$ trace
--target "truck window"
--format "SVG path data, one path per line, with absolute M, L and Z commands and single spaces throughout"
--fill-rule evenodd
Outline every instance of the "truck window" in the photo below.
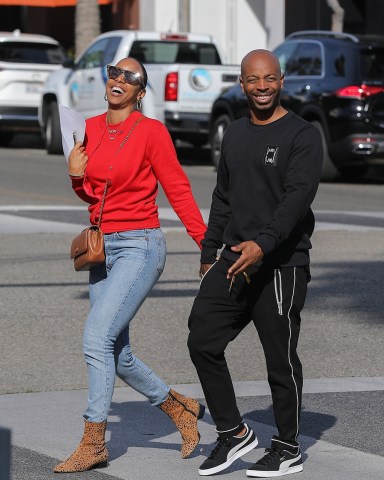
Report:
M 188 64 L 221 65 L 221 61 L 215 46 L 212 44 L 192 42 L 162 41 L 134 41 L 129 55 L 144 63 L 165 64 L 179 63 Z
M 111 62 L 112 62 L 121 39 L 120 37 L 108 37 L 100 40 L 93 44 L 82 56 L 79 60 L 77 64 L 77 69 L 85 69 L 101 67 Z

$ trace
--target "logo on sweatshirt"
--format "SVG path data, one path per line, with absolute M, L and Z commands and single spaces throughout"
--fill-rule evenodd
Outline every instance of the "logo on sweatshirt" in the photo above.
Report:
M 277 146 L 267 146 L 263 164 L 267 166 L 277 166 L 277 160 L 279 147 Z

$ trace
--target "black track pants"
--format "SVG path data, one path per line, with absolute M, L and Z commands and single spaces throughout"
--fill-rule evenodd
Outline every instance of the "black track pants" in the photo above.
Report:
M 276 424 L 278 429 L 278 438 L 290 442 L 295 442 L 299 432 L 299 421 L 302 391 L 302 366 L 296 351 L 300 329 L 300 313 L 304 305 L 309 277 L 309 267 L 287 267 L 276 269 L 247 270 L 251 282 L 248 284 L 244 275 L 237 275 L 230 292 L 230 282 L 226 277 L 230 262 L 221 257 L 211 268 L 203 278 L 189 318 L 189 332 L 188 346 L 192 360 L 195 366 L 213 419 L 219 432 L 237 431 L 242 419 L 237 407 L 235 395 L 224 352 L 229 342 L 235 339 L 242 330 L 250 321 L 254 322 L 264 350 Z

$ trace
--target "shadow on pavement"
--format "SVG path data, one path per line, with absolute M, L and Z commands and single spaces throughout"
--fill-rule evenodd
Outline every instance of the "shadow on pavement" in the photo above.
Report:
M 182 143 L 176 145 L 176 151 L 181 165 L 211 166 L 213 170 L 214 168 L 211 162 L 210 152 L 210 148 L 207 146 L 199 148 L 190 146 L 187 144 L 180 144 Z
M 159 409 L 141 401 L 131 402 L 117 403 L 112 402 L 110 412 L 110 418 L 107 428 L 111 435 L 110 440 L 107 445 L 110 455 L 110 460 L 116 459 L 126 454 L 129 448 L 163 449 L 170 449 L 180 452 L 181 446 L 181 437 L 173 423 L 166 414 Z M 175 442 L 170 441 L 164 442 L 160 440 L 172 434 L 176 434 Z M 205 448 L 204 443 L 201 443 L 190 457 L 193 457 L 199 454 L 201 448 Z M 205 415 L 203 422 L 212 424 L 210 415 Z
M 325 413 L 321 413 L 305 409 L 305 397 L 304 395 L 303 408 L 301 413 L 300 428 L 300 435 L 304 435 L 310 438 L 310 442 L 306 441 L 306 443 L 301 445 L 301 451 L 304 452 L 317 442 L 316 441 L 321 439 L 324 433 L 335 425 L 337 421 L 337 417 Z M 245 413 L 244 417 L 255 422 L 261 423 L 272 426 L 275 426 L 275 422 L 273 413 L 272 404 L 268 405 L 270 406 Z M 261 436 L 259 439 L 259 446 L 269 447 L 271 439 Z M 308 456 L 304 453 L 303 458 L 304 460 Z M 257 403 L 258 399 L 254 401 Z
M 15 133 L 12 138 L 12 139 L 7 147 L 12 149 L 15 148 L 36 149 L 44 149 L 44 142 L 42 137 L 40 133 L 30 133 Z
M 335 316 L 340 311 L 349 312 L 349 321 L 356 321 L 356 316 L 362 323 L 383 324 L 384 298 L 382 292 L 382 287 L 384 283 L 384 261 L 355 262 L 351 258 L 351 262 L 323 262 L 312 264 L 311 271 L 314 282 L 310 281 L 306 305 L 306 309 L 319 313 Z

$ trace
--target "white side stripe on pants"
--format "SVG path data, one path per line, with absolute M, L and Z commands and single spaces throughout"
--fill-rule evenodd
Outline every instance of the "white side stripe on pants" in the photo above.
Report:
M 289 331 L 288 354 L 289 363 L 291 368 L 291 374 L 293 382 L 295 386 L 296 396 L 296 423 L 297 425 L 295 438 L 298 438 L 297 437 L 299 433 L 299 407 L 298 390 L 296 381 L 294 377 L 294 373 L 293 368 L 291 361 L 290 352 L 292 332 L 291 327 L 291 321 L 290 314 L 293 303 L 295 291 L 296 279 L 296 267 L 294 267 L 294 272 L 293 287 L 291 301 L 290 306 L 288 311 Z

